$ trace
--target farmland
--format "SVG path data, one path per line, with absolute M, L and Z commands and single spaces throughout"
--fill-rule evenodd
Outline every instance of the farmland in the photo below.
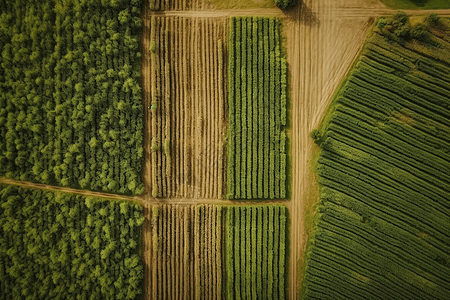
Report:
M 286 247 L 287 240 L 288 213 L 286 207 L 281 205 L 247 206 L 197 205 L 187 206 L 159 205 L 150 208 L 151 220 L 149 224 L 151 233 L 151 278 L 150 299 L 219 299 L 224 295 L 225 299 L 286 299 L 286 262 L 288 251 Z
M 288 213 L 286 207 L 280 206 L 266 205 L 268 206 L 250 206 L 228 207 L 226 211 L 225 222 L 225 255 L 227 279 L 226 284 L 226 299 L 286 299 L 286 256 L 289 252 L 286 248 L 287 224 Z
M 41 298 L 150 299 L 380 299 L 448 299 L 448 148 L 448 90 L 449 84 L 448 11 L 440 10 L 442 17 L 424 22 L 431 12 L 410 10 L 405 13 L 419 17 L 385 17 L 397 13 L 376 0 L 304 0 L 293 9 L 281 10 L 276 7 L 290 1 L 254 0 L 182 0 L 22 1 L 0 0 L 0 298 Z
M 227 186 L 227 198 L 232 199 L 263 199 L 286 198 L 286 134 L 284 130 L 287 118 L 286 114 L 287 68 L 285 54 L 281 44 L 280 20 L 268 18 L 231 18 L 230 23 L 229 46 L 228 87 L 229 122 L 228 133 Z
M 449 131 L 448 114 L 450 61 L 447 29 L 450 22 L 432 15 L 420 23 L 412 25 L 405 14 L 399 13 L 392 17 L 379 19 L 350 74 L 335 96 L 319 128 L 311 134 L 322 150 L 317 163 L 318 182 L 320 187 L 320 200 L 313 233 L 309 240 L 305 256 L 306 264 L 302 295 L 304 299 L 328 298 L 339 299 L 373 298 L 412 299 L 447 299 L 450 292 L 450 286 L 447 279 L 450 274 L 449 257 L 449 195 L 448 176 L 450 167 L 448 153 Z M 437 47 L 432 52 L 430 46 Z
M 223 193 L 224 163 L 224 151 L 223 140 L 225 129 L 225 106 L 226 42 L 225 38 L 227 23 L 226 18 L 205 19 L 153 17 L 144 20 L 143 43 L 144 52 L 142 68 L 147 71 L 143 73 L 144 106 L 146 111 L 146 130 L 148 137 L 145 150 L 148 156 L 145 172 L 149 189 L 153 197 L 221 198 Z

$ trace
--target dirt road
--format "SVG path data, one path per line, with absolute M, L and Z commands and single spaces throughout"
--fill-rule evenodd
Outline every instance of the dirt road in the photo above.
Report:
M 290 267 L 290 284 L 289 299 L 297 299 L 297 262 L 303 256 L 307 238 L 304 227 L 305 201 L 314 186 L 310 173 L 309 161 L 313 152 L 313 145 L 309 134 L 312 129 L 316 128 L 338 85 L 349 69 L 363 43 L 366 31 L 378 16 L 395 13 L 395 10 L 388 10 L 381 4 L 366 0 L 303 0 L 303 4 L 290 12 L 284 13 L 277 9 L 217 10 L 183 11 L 177 10 L 151 13 L 159 17 L 188 18 L 194 20 L 198 18 L 222 18 L 232 16 L 275 16 L 285 18 L 285 32 L 288 50 L 287 54 L 290 76 L 291 108 L 291 125 L 290 132 L 292 163 L 292 200 L 280 202 L 288 206 L 291 218 Z M 146 146 L 146 158 L 143 176 L 146 183 L 146 192 L 143 196 L 131 197 L 43 185 L 0 178 L 0 183 L 4 183 L 51 190 L 55 190 L 93 196 L 127 200 L 137 200 L 143 203 L 146 219 L 144 225 L 145 279 L 145 291 L 146 299 L 150 298 L 151 233 L 145 230 L 151 220 L 151 204 L 173 204 L 184 205 L 208 203 L 213 204 L 254 204 L 281 203 L 277 201 L 245 202 L 211 199 L 219 194 L 217 185 L 204 200 L 200 195 L 196 197 L 159 199 L 152 198 L 150 185 L 151 169 L 150 150 Z M 182 72 L 179 76 L 187 76 L 195 81 L 199 74 L 186 74 L 187 69 L 181 66 Z M 221 96 L 216 94 L 208 97 L 202 93 L 197 99 L 215 99 Z M 408 14 L 421 15 L 428 14 L 432 11 L 407 11 Z M 143 14 L 145 26 L 149 26 L 150 11 Z M 151 58 L 144 57 L 143 69 L 148 68 Z M 221 143 L 217 139 L 223 129 L 215 128 L 216 144 Z M 146 132 L 151 132 L 149 118 L 146 112 Z M 186 54 L 181 50 L 181 60 L 185 66 L 187 59 Z M 201 166 L 214 166 L 215 161 L 202 162 Z M 450 15 L 450 10 L 438 10 L 440 15 Z M 145 92 L 150 85 L 150 79 L 143 82 Z M 213 180 L 200 183 L 206 186 L 214 186 Z M 188 37 L 184 35 L 176 38 L 181 43 Z M 147 146 L 150 142 L 151 138 L 147 134 L 144 140 Z M 218 29 L 217 33 L 224 39 L 224 32 Z M 144 107 L 149 107 L 150 101 L 146 98 Z M 204 115 L 214 115 L 213 111 L 205 111 Z M 203 144 L 211 144 L 206 135 Z M 211 67 L 204 61 L 204 71 Z M 180 78 L 180 88 L 187 82 Z M 183 113 L 183 107 L 180 103 L 179 114 Z M 148 49 L 149 44 L 145 44 L 143 48 Z M 184 119 L 183 114 L 176 117 Z M 183 155 L 178 148 L 179 156 Z M 196 64 L 192 60 L 192 68 Z M 224 114 L 217 110 L 216 114 Z M 194 194 L 190 192 L 181 194 Z M 213 56 L 212 61 L 217 58 Z
M 289 205 L 291 217 L 290 299 L 297 299 L 298 285 L 297 261 L 303 257 L 307 239 L 305 231 L 305 210 L 311 207 L 305 207 L 305 200 L 315 187 L 311 174 L 310 159 L 312 154 L 313 144 L 309 134 L 311 130 L 317 127 L 328 104 L 339 83 L 345 75 L 356 57 L 363 43 L 366 31 L 373 21 L 373 11 L 381 8 L 376 6 L 368 7 L 367 1 L 331 0 L 314 1 L 310 0 L 305 0 L 302 6 L 294 13 L 289 16 L 286 27 L 286 32 L 288 48 L 288 59 L 291 82 L 291 109 L 292 125 L 291 132 L 292 170 L 292 197 Z M 338 16 L 338 13 L 356 9 L 355 7 L 365 8 L 363 13 L 358 16 L 349 18 Z

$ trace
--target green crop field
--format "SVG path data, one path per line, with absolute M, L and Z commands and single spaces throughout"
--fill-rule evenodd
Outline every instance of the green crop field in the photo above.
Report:
M 0 175 L 10 178 L 68 187 L 127 194 L 140 194 L 143 190 L 140 173 L 143 159 L 143 114 L 140 75 L 140 48 L 139 41 L 141 0 L 134 0 L 129 2 L 119 1 L 69 1 L 14 1 L 0 0 L 0 51 L 1 57 L 0 74 Z
M 184 299 L 209 299 L 214 298 L 231 299 L 287 299 L 287 266 L 289 254 L 287 242 L 289 236 L 288 219 L 288 210 L 284 205 L 236 206 L 208 205 L 192 205 L 186 206 L 163 205 L 153 206 L 151 223 L 152 239 L 151 281 L 153 298 L 177 299 L 177 295 L 183 295 Z
M 336 95 L 319 129 L 311 133 L 322 150 L 317 165 L 320 189 L 320 199 L 313 232 L 308 241 L 302 293 L 304 299 L 448 299 L 450 292 L 450 208 L 450 50 L 448 30 L 449 20 L 432 15 L 423 22 L 412 26 L 406 14 L 398 13 L 395 17 L 380 19 L 368 39 L 356 64 Z
M 0 185 L 0 299 L 134 299 L 142 293 L 143 266 L 141 251 L 141 228 L 144 220 L 142 205 L 129 201 L 103 200 L 96 198 L 10 186 Z
M 381 0 L 387 7 L 395 9 L 449 9 L 450 7 L 450 2 L 447 0 Z
M 288 214 L 286 206 L 272 205 L 264 206 L 238 206 L 226 208 L 224 233 L 225 233 L 226 288 L 226 299 L 286 299 L 286 258 L 288 254 L 286 247 L 287 235 L 287 220 Z
M 230 19 L 229 42 L 228 89 L 229 121 L 228 136 L 227 199 L 273 199 L 286 197 L 286 138 L 285 127 L 286 123 L 287 73 L 286 55 L 281 44 L 280 20 L 272 18 L 248 18 L 234 17 Z

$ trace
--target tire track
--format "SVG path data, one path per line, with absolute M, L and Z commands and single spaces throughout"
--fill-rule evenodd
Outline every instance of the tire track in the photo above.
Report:
M 292 184 L 295 188 L 292 192 L 291 200 L 287 205 L 290 210 L 291 220 L 290 289 L 289 293 L 290 299 L 297 299 L 297 285 L 302 274 L 298 274 L 291 270 L 297 270 L 297 264 L 303 257 L 307 239 L 304 223 L 304 217 L 308 208 L 304 206 L 308 197 L 314 188 L 314 179 L 311 173 L 309 160 L 313 152 L 313 145 L 308 132 L 317 127 L 330 100 L 339 83 L 345 75 L 363 43 L 366 31 L 370 24 L 369 18 L 373 13 L 374 9 L 365 9 L 359 13 L 359 18 L 350 20 L 341 16 L 339 10 L 346 11 L 345 5 L 349 5 L 348 1 L 338 1 L 328 0 L 318 1 L 306 0 L 298 10 L 298 16 L 286 26 L 288 41 L 288 63 L 290 67 L 291 83 L 291 98 L 292 126 L 291 131 L 292 171 Z M 353 0 L 353 4 L 359 0 Z M 364 4 L 360 2 L 362 8 Z
M 190 171 L 190 158 L 194 152 L 190 153 L 189 147 L 195 140 L 195 133 L 190 125 L 194 125 L 189 113 L 198 97 L 193 97 L 193 93 L 198 88 L 199 80 L 190 82 L 196 66 L 191 59 L 195 54 L 182 47 L 189 44 L 188 34 L 197 32 L 191 24 L 193 18 L 224 18 L 234 15 L 244 15 L 276 16 L 283 17 L 290 26 L 285 26 L 288 46 L 288 60 L 290 68 L 291 92 L 292 127 L 290 131 L 292 149 L 292 186 L 295 186 L 291 201 L 263 201 L 257 203 L 283 203 L 290 209 L 291 219 L 290 299 L 296 299 L 296 286 L 298 278 L 296 273 L 297 259 L 301 257 L 306 241 L 303 225 L 303 201 L 311 184 L 307 176 L 308 159 L 312 152 L 312 144 L 307 133 L 318 125 L 334 91 L 359 51 L 370 18 L 395 12 L 394 10 L 345 7 L 347 1 L 320 1 L 313 4 L 311 0 L 305 0 L 303 7 L 297 9 L 298 19 L 293 19 L 276 9 L 203 11 L 199 12 L 167 12 L 149 13 L 144 9 L 145 14 L 143 18 L 144 30 L 141 40 L 143 50 L 142 71 L 143 77 L 142 81 L 145 122 L 145 159 L 143 174 L 147 195 L 133 197 L 64 188 L 0 178 L 0 183 L 99 197 L 125 200 L 138 201 L 144 204 L 145 224 L 153 230 L 151 219 L 152 212 L 149 204 L 175 203 L 181 206 L 196 204 L 255 204 L 249 201 L 238 202 L 225 200 L 217 200 L 214 189 L 204 195 L 205 199 L 189 199 L 192 195 L 189 178 L 195 176 Z M 156 133 L 152 128 L 152 113 L 150 109 L 154 66 L 150 62 L 149 48 L 150 44 L 150 15 L 171 18 L 165 24 L 175 31 L 183 32 L 173 36 L 169 47 L 173 61 L 173 79 L 170 83 L 172 94 L 186 101 L 172 102 L 172 108 L 176 111 L 170 120 L 178 119 L 171 127 L 172 131 L 183 133 L 179 138 L 171 133 L 172 152 L 178 166 L 176 180 L 167 186 L 168 199 L 160 200 L 151 198 L 151 184 L 155 177 L 152 173 L 152 154 L 150 150 L 152 134 Z M 146 265 L 144 269 L 146 280 L 144 287 L 144 294 L 147 298 L 152 293 L 154 299 L 158 299 L 153 289 L 155 286 L 148 280 L 150 261 L 157 261 L 155 269 L 161 268 L 162 261 L 156 259 L 148 249 L 153 242 L 151 231 L 143 229 L 144 260 Z M 442 15 L 450 15 L 450 9 L 437 11 L 407 11 L 408 14 L 419 15 L 437 12 Z M 188 250 L 192 245 L 192 233 L 183 233 L 185 243 L 179 247 Z M 314 15 L 321 23 L 315 27 L 305 24 L 304 20 Z M 222 150 L 221 141 L 225 120 L 221 120 L 218 126 L 218 145 Z M 187 266 L 192 265 L 192 251 L 188 252 L 187 256 L 183 258 L 184 268 L 189 273 Z M 218 101 L 219 118 L 223 118 L 226 97 Z M 223 87 L 225 75 L 219 68 L 219 90 Z M 352 22 L 357 25 L 356 31 L 346 30 Z M 223 88 L 219 93 L 219 98 L 225 96 L 226 92 Z M 225 43 L 225 32 L 220 31 L 220 36 Z M 221 166 L 217 172 L 209 174 L 224 174 Z M 186 218 L 183 222 L 187 229 L 189 224 Z M 185 282 L 185 286 L 193 286 L 193 282 Z M 190 46 L 199 45 L 194 43 L 192 38 Z M 186 216 L 190 210 L 185 206 Z M 213 124 L 217 124 L 216 119 L 211 119 Z M 183 70 L 180 74 L 174 70 Z M 177 2 L 177 10 L 181 8 Z M 218 190 L 217 197 L 222 194 Z M 350 40 L 344 38 L 347 34 Z M 156 232 L 161 237 L 161 231 Z

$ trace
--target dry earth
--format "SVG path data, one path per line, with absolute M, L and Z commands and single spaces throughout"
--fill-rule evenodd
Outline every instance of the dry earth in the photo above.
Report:
M 200 0 L 194 2 L 199 11 L 183 11 L 175 5 L 171 11 L 151 13 L 159 17 L 189 18 L 195 24 L 203 24 L 201 19 L 210 18 L 222 18 L 234 15 L 243 16 L 278 16 L 286 19 L 284 30 L 287 40 L 291 96 L 291 126 L 290 130 L 292 166 L 292 198 L 288 201 L 280 201 L 238 202 L 239 204 L 250 204 L 282 203 L 288 206 L 291 218 L 290 267 L 290 284 L 289 299 L 297 299 L 297 263 L 303 256 L 307 237 L 305 233 L 305 201 L 315 188 L 314 182 L 311 172 L 310 161 L 314 148 L 309 132 L 318 126 L 319 122 L 339 83 L 349 69 L 363 43 L 366 31 L 376 17 L 396 12 L 387 9 L 381 4 L 368 0 L 304 0 L 303 4 L 286 14 L 277 9 L 219 10 L 214 10 Z M 43 185 L 0 178 L 1 183 L 101 197 L 128 200 L 138 200 L 144 205 L 143 248 L 144 255 L 145 299 L 151 299 L 150 283 L 151 243 L 151 205 L 168 203 L 181 205 L 206 203 L 213 204 L 236 204 L 237 202 L 218 199 L 219 189 L 213 175 L 209 182 L 216 187 L 209 193 L 182 188 L 182 192 L 171 193 L 176 198 L 158 199 L 151 197 L 151 152 L 148 147 L 151 136 L 149 110 L 145 109 L 146 135 L 144 142 L 147 146 L 142 178 L 146 184 L 146 193 L 142 196 L 131 197 Z M 200 93 L 204 93 L 204 71 L 190 69 L 191 75 L 173 71 L 174 75 L 189 77 L 194 76 L 194 80 L 198 80 L 197 85 L 189 84 Z M 181 59 L 195 69 L 197 61 L 188 61 L 195 58 L 195 54 L 191 57 L 186 57 L 181 47 L 194 46 L 194 41 L 185 45 L 178 45 L 175 49 L 180 50 L 181 56 L 171 58 L 172 62 Z M 181 31 L 178 40 L 188 39 L 199 42 L 197 27 L 193 26 Z M 205 97 L 198 95 L 196 99 L 201 99 L 197 110 L 214 107 L 217 95 Z M 217 139 L 222 133 L 224 120 L 210 119 L 211 129 L 218 120 L 219 126 L 214 128 L 215 143 L 220 143 Z M 147 107 L 150 81 L 143 75 L 144 93 L 144 107 Z M 208 172 L 207 168 L 216 168 L 217 164 L 213 159 L 200 168 Z M 144 13 L 144 24 L 148 27 L 150 12 L 146 9 Z M 432 11 L 406 11 L 415 15 L 428 14 Z M 213 110 L 213 118 L 220 118 L 224 111 Z M 149 59 L 144 56 L 143 63 L 143 72 L 148 67 Z M 201 134 L 204 144 L 210 143 L 207 135 Z M 450 10 L 439 10 L 440 15 L 450 15 Z M 143 39 L 144 49 L 148 49 L 149 42 Z M 214 61 L 202 62 L 205 68 Z M 181 104 L 178 113 L 185 113 Z M 221 28 L 218 33 L 223 38 L 224 34 Z M 203 111 L 205 117 L 211 114 L 207 111 Z M 202 188 L 206 188 L 208 183 L 204 181 Z M 180 79 L 181 88 L 184 81 Z
M 310 189 L 317 189 L 315 184 L 310 161 L 315 148 L 309 134 L 314 129 L 318 127 L 324 112 L 339 84 L 346 74 L 351 66 L 363 44 L 367 30 L 378 17 L 397 12 L 385 8 L 381 3 L 365 0 L 304 0 L 302 5 L 298 7 L 296 11 L 288 15 L 288 21 L 285 27 L 287 39 L 291 89 L 291 107 L 292 125 L 291 132 L 292 170 L 292 198 L 288 204 L 291 216 L 290 299 L 299 299 L 297 286 L 301 278 L 297 278 L 299 274 L 295 270 L 302 267 L 301 263 L 308 238 L 305 229 L 305 209 L 310 209 L 310 203 L 305 203 L 307 198 L 318 193 Z M 408 14 L 419 15 L 431 14 L 431 11 L 407 11 Z M 450 10 L 439 10 L 439 15 L 450 14 Z
M 212 18 L 172 17 L 147 15 L 143 17 L 144 30 L 141 38 L 143 55 L 142 64 L 142 80 L 145 114 L 145 164 L 143 176 L 147 192 L 165 198 L 213 198 L 220 199 L 223 193 L 224 163 L 224 150 L 223 143 L 226 129 L 225 118 L 226 114 L 225 99 L 226 68 L 219 66 L 226 66 L 226 55 L 225 49 L 227 21 L 226 17 Z M 152 37 L 155 42 L 155 53 L 151 55 L 149 48 Z M 167 140 L 170 145 L 170 156 L 167 155 L 163 145 Z M 157 150 L 151 149 L 153 144 L 158 146 Z

